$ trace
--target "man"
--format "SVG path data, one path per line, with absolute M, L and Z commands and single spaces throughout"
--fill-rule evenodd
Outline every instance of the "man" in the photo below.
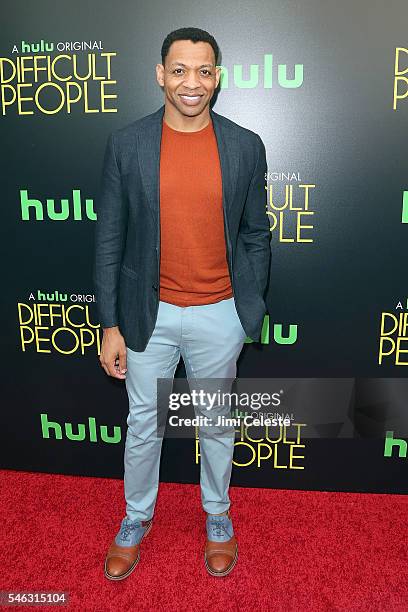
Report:
M 159 479 L 159 463 L 162 439 L 157 433 L 157 378 L 172 378 L 182 355 L 189 383 L 199 378 L 235 379 L 237 360 L 247 335 L 259 342 L 266 307 L 264 297 L 269 275 L 270 251 L 270 230 L 265 208 L 265 174 L 267 170 L 265 147 L 257 134 L 214 112 L 209 105 L 219 83 L 218 44 L 208 32 L 190 27 L 177 30 L 167 36 L 162 47 L 162 63 L 156 66 L 157 81 L 164 91 L 165 103 L 160 109 L 111 134 L 106 148 L 97 213 L 94 278 L 100 322 L 104 332 L 99 362 L 109 376 L 125 380 L 129 401 L 124 462 L 124 482 L 126 514 L 105 558 L 105 576 L 113 581 L 128 577 L 139 561 L 141 541 L 151 529 Z M 206 436 L 200 431 L 201 472 L 200 477 L 202 502 L 206 517 L 205 566 L 210 575 L 226 576 L 236 564 L 238 548 L 229 512 L 230 502 L 228 494 L 234 445 L 234 435 Z

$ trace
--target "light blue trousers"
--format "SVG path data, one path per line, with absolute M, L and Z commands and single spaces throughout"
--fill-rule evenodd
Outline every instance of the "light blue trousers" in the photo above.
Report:
M 125 383 L 129 400 L 124 461 L 124 488 L 126 503 L 126 515 L 131 520 L 149 520 L 153 516 L 159 484 L 159 468 L 162 440 L 157 434 L 157 378 L 173 378 L 181 355 L 183 359 L 190 388 L 197 378 L 217 378 L 234 379 L 236 375 L 236 363 L 243 346 L 246 335 L 236 310 L 234 297 L 212 304 L 182 307 L 160 301 L 155 329 L 144 352 L 135 352 L 127 347 L 127 370 Z M 231 474 L 234 443 L 234 436 L 201 436 L 199 429 L 200 447 L 200 479 L 202 506 L 207 513 L 216 514 L 229 510 L 230 502 L 228 492 Z

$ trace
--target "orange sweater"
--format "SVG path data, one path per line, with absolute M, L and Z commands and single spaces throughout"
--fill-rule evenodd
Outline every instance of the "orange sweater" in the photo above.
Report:
M 161 234 L 160 285 L 160 300 L 181 306 L 208 304 L 232 297 L 233 293 L 227 263 L 222 202 L 222 179 L 216 138 L 211 120 L 207 126 L 196 132 L 184 132 L 173 129 L 163 120 L 160 160 L 160 230 Z

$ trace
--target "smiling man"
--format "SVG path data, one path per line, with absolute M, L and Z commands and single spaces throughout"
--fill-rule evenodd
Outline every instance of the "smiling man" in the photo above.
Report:
M 126 513 L 105 558 L 105 576 L 113 581 L 128 577 L 139 561 L 141 541 L 151 529 L 159 481 L 159 465 L 162 441 L 157 431 L 157 378 L 173 378 L 179 359 L 183 358 L 189 384 L 200 378 L 232 380 L 236 377 L 236 363 L 247 335 L 259 343 L 266 308 L 264 298 L 269 276 L 270 252 L 270 230 L 265 208 L 265 174 L 267 170 L 265 147 L 259 135 L 214 112 L 209 104 L 220 81 L 219 48 L 213 36 L 198 28 L 188 27 L 171 32 L 164 40 L 161 52 L 162 63 L 156 66 L 157 81 L 164 91 L 164 105 L 154 112 L 111 134 L 106 148 L 97 211 L 95 243 L 94 282 L 100 321 L 104 332 L 100 357 L 101 366 L 109 376 L 125 380 L 129 403 L 124 462 L 124 485 Z M 202 503 L 206 516 L 205 568 L 212 576 L 225 576 L 233 569 L 239 555 L 230 512 L 229 488 L 234 444 L 234 428 L 228 427 L 217 436 L 200 427 L 200 478 Z

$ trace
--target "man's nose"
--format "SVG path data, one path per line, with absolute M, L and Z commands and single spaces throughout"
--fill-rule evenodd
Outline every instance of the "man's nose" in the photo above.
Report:
M 188 72 L 185 79 L 184 84 L 192 89 L 197 88 L 200 86 L 200 81 L 197 74 L 193 71 L 189 72 Z

